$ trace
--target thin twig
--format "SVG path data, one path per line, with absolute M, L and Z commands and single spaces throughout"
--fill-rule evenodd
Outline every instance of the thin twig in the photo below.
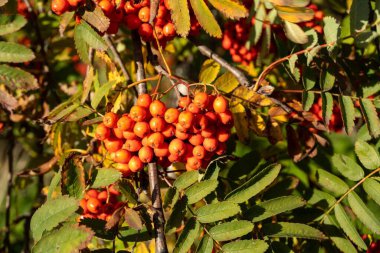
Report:
M 104 37 L 107 44 L 111 51 L 114 56 L 114 58 L 116 62 L 119 66 L 123 74 L 127 81 L 130 81 L 131 79 L 129 74 L 121 58 L 119 53 L 116 49 L 112 39 L 109 35 L 105 34 Z

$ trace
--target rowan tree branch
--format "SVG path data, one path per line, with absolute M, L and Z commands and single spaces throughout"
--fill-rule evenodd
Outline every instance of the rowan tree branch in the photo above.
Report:
M 162 207 L 162 203 L 160 191 L 159 183 L 158 179 L 157 166 L 155 162 L 148 164 L 148 174 L 150 190 L 151 195 L 152 199 L 152 206 L 154 211 L 153 215 L 153 219 L 155 234 L 155 253 L 166 253 L 168 252 L 164 230 L 165 220 Z M 142 47 L 140 37 L 137 31 L 132 31 L 132 38 L 134 45 L 134 56 L 136 67 L 136 77 L 137 81 L 145 79 L 144 62 L 142 51 Z M 147 93 L 146 82 L 141 82 L 143 83 L 138 84 L 137 89 L 139 95 Z
M 119 53 L 116 49 L 112 39 L 109 35 L 105 34 L 104 36 L 105 40 L 113 55 L 114 55 L 114 59 L 122 71 L 124 76 L 128 82 L 129 81 L 131 80 L 131 79 L 129 74 L 121 58 Z

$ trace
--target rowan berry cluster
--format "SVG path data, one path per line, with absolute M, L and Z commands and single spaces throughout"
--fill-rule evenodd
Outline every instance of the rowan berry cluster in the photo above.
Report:
M 80 207 L 82 208 L 83 212 L 80 217 L 80 219 L 87 218 L 95 218 L 105 220 L 109 220 L 114 211 L 123 205 L 124 203 L 119 201 L 117 197 L 121 195 L 112 185 L 107 189 L 98 190 L 94 189 L 89 189 L 85 194 L 84 198 L 80 202 Z
M 228 108 L 228 101 L 222 96 L 209 95 L 204 92 L 197 92 L 193 98 L 187 97 L 181 97 L 177 108 L 166 108 L 165 104 L 159 100 L 152 100 L 149 94 L 139 95 L 136 104 L 130 110 L 129 114 L 118 115 L 110 112 L 105 115 L 102 123 L 98 125 L 95 131 L 95 135 L 98 140 L 102 141 L 111 158 L 115 163 L 115 167 L 126 176 L 143 169 L 144 164 L 155 161 L 163 167 L 167 167 L 176 162 L 185 162 L 187 170 L 196 170 L 206 167 L 214 155 L 220 155 L 226 152 L 226 142 L 231 134 L 230 130 L 233 125 L 232 113 Z
M 255 45 L 252 43 L 248 49 L 246 45 L 249 39 L 249 32 L 256 22 L 263 22 L 263 21 L 254 19 L 256 18 L 252 16 L 251 21 L 247 18 L 229 22 L 225 23 L 224 28 L 222 42 L 222 47 L 226 50 L 228 50 L 234 62 L 243 64 L 244 65 L 248 65 L 252 61 L 256 59 L 261 47 L 260 45 L 260 41 Z M 322 27 L 318 24 L 320 24 L 324 16 L 322 11 L 320 11 L 316 5 L 313 4 L 308 6 L 310 8 L 314 11 L 314 19 L 310 21 L 306 22 L 300 23 L 300 26 L 315 29 L 318 33 L 322 33 Z M 285 36 L 281 28 L 278 24 L 270 24 L 264 21 L 263 26 L 264 31 L 269 25 L 274 33 L 275 32 L 278 36 Z M 271 51 L 275 48 L 271 47 Z

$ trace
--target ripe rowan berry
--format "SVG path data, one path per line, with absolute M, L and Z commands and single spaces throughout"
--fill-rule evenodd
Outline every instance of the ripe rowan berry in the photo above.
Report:
M 187 129 L 189 129 L 193 124 L 194 118 L 194 114 L 188 111 L 184 111 L 180 113 L 178 117 L 178 124 L 179 124 L 183 127 Z
M 224 142 L 228 141 L 228 140 L 230 137 L 230 131 L 225 128 L 221 127 L 220 129 L 219 127 L 216 133 L 216 137 L 219 142 Z
M 139 122 L 144 121 L 147 117 L 148 112 L 147 112 L 146 108 L 145 108 L 141 106 L 136 105 L 131 108 L 129 116 L 130 116 L 130 118 L 137 122 Z
M 153 38 L 153 30 L 152 26 L 148 23 L 143 23 L 139 26 L 138 30 L 138 34 L 139 33 L 143 40 L 147 41 L 151 41 Z
M 232 125 L 233 121 L 233 117 L 231 111 L 227 110 L 225 112 L 221 113 L 218 114 L 218 118 L 219 122 L 225 125 Z
M 107 127 L 102 123 L 100 124 L 96 127 L 95 133 L 95 137 L 99 140 L 102 141 L 108 138 L 109 138 L 110 134 L 110 129 Z
M 139 95 L 138 99 L 137 97 L 137 101 L 136 103 L 137 105 L 148 109 L 152 101 L 151 96 L 148 94 L 141 94 L 143 95 Z
M 204 140 L 204 137 L 200 134 L 195 134 L 193 135 L 188 139 L 189 143 L 193 145 L 194 146 L 202 145 Z
M 186 110 L 194 114 L 197 114 L 201 112 L 201 109 L 194 103 L 190 103 L 187 108 Z
M 138 138 L 136 134 L 132 131 L 123 131 L 123 137 L 127 140 L 133 140 Z
M 207 151 L 211 152 L 215 151 L 218 145 L 218 142 L 216 138 L 205 138 L 203 142 L 203 145 L 206 150 Z
M 227 148 L 226 143 L 219 143 L 216 150 L 215 151 L 216 154 L 219 155 L 223 155 L 226 151 Z
M 87 191 L 85 195 L 85 198 L 88 199 L 92 197 L 93 198 L 97 198 L 98 196 L 98 191 L 94 189 L 91 189 Z
M 115 137 L 121 139 L 123 138 L 123 131 L 118 128 L 112 128 L 112 132 Z
M 143 22 L 145 22 L 143 23 L 149 22 L 150 16 L 150 8 L 148 7 L 143 7 L 139 10 L 138 15 L 139 19 Z
M 166 24 L 163 28 L 163 33 L 165 36 L 170 38 L 175 36 L 176 34 L 175 28 L 173 23 L 170 22 Z
M 116 127 L 118 119 L 118 118 L 117 114 L 116 114 L 112 112 L 109 112 L 105 114 L 103 118 L 103 122 L 106 127 L 111 128 L 112 128 Z
M 150 128 L 148 123 L 146 122 L 137 122 L 134 127 L 133 130 L 133 131 L 138 137 L 143 138 L 148 135 L 149 135 L 150 131 Z
M 156 18 L 161 19 L 165 17 L 168 13 L 168 9 L 167 8 L 166 9 L 164 5 L 160 5 L 157 12 Z
M 142 8 L 142 7 L 150 5 L 149 4 L 149 0 L 130 0 L 131 5 L 135 8 L 138 9 Z
M 159 148 L 154 148 L 154 153 L 156 157 L 167 157 L 169 155 L 168 144 L 164 142 Z
M 52 0 L 51 4 L 51 8 L 54 13 L 58 15 L 61 15 L 67 11 L 68 11 L 69 7 L 69 2 L 68 4 L 67 0 Z
M 145 136 L 141 141 L 141 142 L 143 146 L 149 146 L 148 137 L 150 136 Z
M 206 151 L 204 147 L 205 146 L 199 145 L 197 147 L 196 145 L 193 149 L 193 153 L 194 157 L 195 157 L 200 160 L 204 158 L 206 153 Z
M 162 132 L 162 134 L 163 134 L 165 138 L 170 138 L 174 136 L 176 129 L 172 124 L 170 124 L 166 125 L 166 126 Z
M 144 163 L 150 163 L 152 161 L 154 154 L 153 149 L 147 146 L 144 146 L 139 150 L 138 155 L 139 159 Z
M 203 92 L 199 92 L 194 96 L 193 103 L 195 103 L 199 108 L 203 109 L 207 107 L 209 102 L 209 97 L 207 93 Z
M 170 108 L 168 109 L 167 109 L 164 115 L 164 118 L 167 123 L 176 123 L 178 119 L 178 117 L 180 113 L 178 109 L 174 108 Z
M 186 146 L 184 142 L 180 139 L 176 138 L 171 141 L 169 145 L 169 152 L 172 154 L 180 156 L 184 155 L 186 151 Z
M 215 132 L 216 134 L 216 129 L 214 125 L 212 125 L 206 128 L 201 131 L 201 136 L 205 138 L 209 138 L 213 136 L 214 136 Z
M 226 112 L 226 111 L 228 107 L 228 103 L 226 99 L 222 96 L 217 96 L 219 97 L 216 97 L 213 103 L 213 107 L 215 112 L 218 113 L 222 113 Z
M 129 131 L 133 129 L 134 124 L 134 120 L 132 120 L 129 116 L 125 115 L 123 115 L 117 122 L 117 126 L 120 130 L 125 131 Z
M 171 154 L 168 156 L 168 158 L 169 162 L 174 163 L 180 161 L 180 157 L 178 155 L 174 154 L 169 153 Z
M 87 205 L 87 200 L 84 198 L 80 200 L 80 206 L 83 210 L 83 213 L 87 213 L 88 212 Z
M 164 37 L 163 29 L 159 26 L 157 24 L 157 20 L 154 27 L 154 29 L 155 33 L 158 40 L 161 41 Z
M 181 108 L 187 108 L 191 102 L 191 101 L 190 97 L 186 96 L 185 97 L 181 97 L 178 102 L 178 106 Z
M 87 201 L 87 210 L 92 213 L 95 214 L 99 213 L 101 206 L 101 202 L 96 198 L 90 197 Z
M 144 165 L 142 161 L 140 160 L 138 156 L 133 156 L 129 162 L 128 164 L 129 168 L 132 172 L 136 172 L 142 169 L 143 169 Z
M 159 132 L 163 131 L 166 125 L 166 123 L 164 119 L 160 117 L 154 117 L 150 120 L 149 124 L 150 128 L 153 132 Z
M 176 129 L 175 132 L 175 137 L 177 137 L 179 139 L 183 140 L 187 140 L 189 138 L 189 134 L 185 132 L 179 131 L 181 130 Z
M 124 145 L 125 149 L 131 152 L 137 152 L 142 146 L 141 141 L 137 140 L 127 140 Z
M 122 173 L 124 177 L 126 177 L 132 174 L 132 172 L 129 168 L 129 162 L 128 164 L 118 163 L 117 163 L 115 167 L 116 169 Z
M 202 129 L 202 130 L 207 128 L 208 126 L 208 120 L 206 116 L 202 114 L 198 114 L 197 116 L 196 114 L 195 121 L 195 125 L 196 125 L 198 129 Z
M 123 141 L 119 139 L 115 138 L 108 138 L 104 140 L 105 149 L 106 148 L 108 152 L 115 152 L 122 148 L 123 144 Z
M 127 164 L 131 158 L 132 156 L 130 152 L 128 150 L 124 149 L 119 149 L 121 150 L 116 151 L 114 157 L 114 162 L 119 163 Z
M 140 26 L 142 22 L 136 14 L 129 14 L 124 18 L 124 22 L 127 27 L 128 28 L 132 30 L 138 29 Z
M 217 123 L 218 119 L 218 117 L 216 113 L 210 111 L 205 113 L 205 117 L 207 118 L 208 124 L 213 125 L 215 125 Z
M 103 204 L 104 204 L 106 203 L 108 198 L 109 198 L 108 195 L 107 191 L 104 190 L 104 191 L 99 192 L 97 199 Z
M 201 166 L 202 164 L 200 160 L 195 157 L 191 157 L 187 158 L 186 166 L 187 166 L 193 170 L 198 170 Z
M 132 6 L 130 1 L 127 1 L 124 6 L 125 13 L 127 14 L 132 14 L 138 11 L 137 10 L 136 8 Z M 130 15 L 126 15 L 128 16 Z
M 150 147 L 154 148 L 158 148 L 162 146 L 164 142 L 165 138 L 162 133 L 156 132 L 157 133 L 152 133 L 148 138 L 148 142 Z
M 84 2 L 82 1 L 84 0 L 67 0 L 69 5 L 72 7 L 77 7 Z
M 109 0 L 101 0 L 98 4 L 98 5 L 103 11 L 106 16 L 110 16 L 113 12 L 115 8 L 114 4 Z
M 149 108 L 150 114 L 154 117 L 164 117 L 165 111 L 166 111 L 166 107 L 164 103 L 158 100 L 154 100 L 150 105 Z

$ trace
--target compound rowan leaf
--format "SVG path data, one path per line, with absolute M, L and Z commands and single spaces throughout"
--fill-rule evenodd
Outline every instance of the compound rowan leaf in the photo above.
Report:
M 94 27 L 100 32 L 106 32 L 110 24 L 110 19 L 106 17 L 104 13 L 100 7 L 96 6 L 95 9 L 90 11 L 86 10 L 82 16 L 82 17 L 86 22 L 90 24 Z
M 303 108 L 305 111 L 309 111 L 312 106 L 314 102 L 315 96 L 313 92 L 308 91 L 304 91 L 302 94 L 302 100 Z
M 227 241 L 235 239 L 243 236 L 247 234 L 253 230 L 254 226 L 251 222 L 243 220 L 239 220 L 241 221 L 234 221 L 223 223 L 220 224 L 213 227 L 209 230 L 209 232 L 213 239 L 217 241 Z
M 234 105 L 231 105 L 230 109 L 233 114 L 234 123 L 234 127 L 236 128 L 237 135 L 240 141 L 245 142 L 248 140 L 249 136 L 249 125 L 247 116 L 245 108 L 241 103 L 234 103 Z
M 23 45 L 17 44 L 18 43 L 0 41 L 0 62 L 17 63 L 27 62 L 32 60 L 36 57 L 35 56 L 32 50 L 28 48 Z
M 12 111 L 17 108 L 18 104 L 18 103 L 17 99 L 8 93 L 8 92 L 0 90 L 0 105 L 9 111 Z
M 350 18 L 350 26 L 351 34 L 353 35 L 360 32 L 364 30 L 368 24 L 368 23 L 370 12 L 369 4 L 360 0 L 353 0 L 351 6 L 349 14 Z
M 221 38 L 222 37 L 222 33 L 221 29 L 212 13 L 203 0 L 190 0 L 190 3 L 196 17 L 199 23 L 204 30 L 210 35 L 217 38 Z
M 200 207 L 196 212 L 196 216 L 198 221 L 202 223 L 210 223 L 226 219 L 230 217 L 235 215 L 240 212 L 240 206 L 232 202 L 226 201 L 223 202 L 220 202 L 207 205 Z
M 340 35 L 340 26 L 335 18 L 328 16 L 329 17 L 324 17 L 323 21 L 324 25 L 323 31 L 325 35 L 326 43 L 329 44 L 334 44 L 329 46 L 328 45 L 328 50 L 331 52 L 335 47 L 337 43 L 335 43 Z
M 165 232 L 166 234 L 170 234 L 174 233 L 177 229 L 181 227 L 182 223 L 182 221 L 186 213 L 187 201 L 187 199 L 185 196 L 175 203 L 171 214 L 167 222 L 166 221 Z
M 339 227 L 339 225 L 332 216 L 329 215 L 325 217 L 324 223 L 328 226 L 323 228 L 323 231 L 342 253 L 349 253 L 358 252 L 357 250 L 351 242 L 350 240 L 346 239 L 344 235 Z
M 62 196 L 55 199 L 46 201 L 41 207 L 36 210 L 32 217 L 30 226 L 33 237 L 35 241 L 39 241 L 41 239 L 42 235 L 45 231 L 49 231 L 64 221 L 76 211 L 79 207 L 78 202 L 75 198 L 71 198 L 67 196 Z
M 190 30 L 191 25 L 190 22 L 190 15 L 187 0 L 169 0 L 168 2 L 171 9 L 171 17 L 175 26 L 176 33 L 182 36 L 182 37 L 186 37 L 188 34 Z
M 15 32 L 19 30 L 26 25 L 27 21 L 22 15 L 12 15 L 2 14 L 4 15 L 0 15 L 0 36 L 1 36 Z
M 326 125 L 329 125 L 330 120 L 333 110 L 333 99 L 332 94 L 327 92 L 324 92 L 321 94 L 322 98 L 322 116 L 324 121 Z
M 312 9 L 304 7 L 299 7 L 281 6 L 275 5 L 275 7 L 278 13 L 278 16 L 285 21 L 293 23 L 297 23 L 309 21 L 313 19 L 314 17 L 314 12 Z
M 261 240 L 239 240 L 237 241 L 232 242 L 225 244 L 222 248 L 222 252 L 227 253 L 253 253 L 251 252 L 260 253 L 265 253 L 269 246 L 268 245 L 265 241 Z
M 213 240 L 209 235 L 205 234 L 202 239 L 197 248 L 196 253 L 212 253 L 214 245 L 214 241 Z
M 208 2 L 215 8 L 222 13 L 227 17 L 231 19 L 238 19 L 243 18 L 248 16 L 248 11 L 245 7 L 245 6 L 236 1 L 226 0 L 209 0 Z

